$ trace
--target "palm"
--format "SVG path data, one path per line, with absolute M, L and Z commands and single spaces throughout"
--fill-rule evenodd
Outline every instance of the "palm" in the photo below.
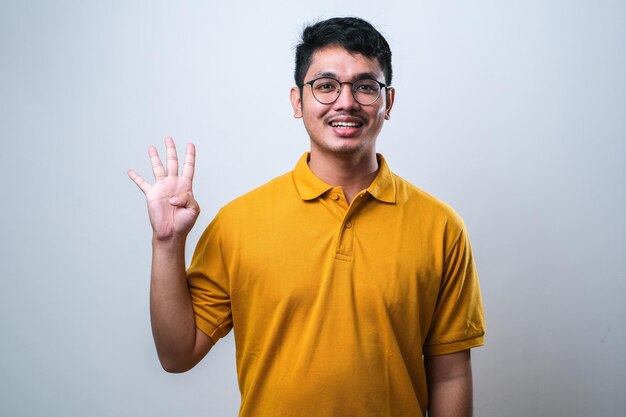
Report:
M 188 179 L 177 177 L 165 177 L 167 178 L 157 180 L 150 190 L 146 193 L 146 197 L 151 224 L 157 237 L 163 237 L 175 235 L 183 235 L 190 230 L 194 223 L 197 215 L 187 208 L 176 207 L 170 204 L 169 200 L 172 196 L 176 196 L 191 191 L 192 182 Z
M 156 239 L 176 237 L 184 237 L 191 230 L 199 213 L 197 205 L 193 199 L 192 186 L 195 162 L 195 149 L 193 145 L 188 145 L 181 176 L 178 175 L 178 160 L 174 143 L 171 138 L 166 138 L 167 157 L 167 172 L 166 172 L 155 148 L 150 146 L 149 152 L 155 178 L 155 183 L 151 185 L 134 171 L 129 171 L 129 175 L 145 194 L 147 202 L 150 220 Z M 178 197 L 186 202 L 183 206 L 171 202 L 171 197 Z

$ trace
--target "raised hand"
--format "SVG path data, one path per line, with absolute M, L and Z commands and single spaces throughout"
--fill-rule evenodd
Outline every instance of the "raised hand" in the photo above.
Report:
M 193 196 L 192 187 L 195 165 L 195 148 L 194 144 L 188 144 L 181 175 L 179 176 L 178 158 L 174 141 L 169 136 L 165 138 L 166 149 L 166 170 L 154 146 L 150 146 L 149 154 L 156 183 L 150 184 L 132 169 L 127 172 L 129 176 L 145 194 L 147 202 L 150 220 L 154 233 L 154 237 L 159 240 L 164 240 L 174 238 L 185 238 L 193 226 L 200 212 L 199 207 Z

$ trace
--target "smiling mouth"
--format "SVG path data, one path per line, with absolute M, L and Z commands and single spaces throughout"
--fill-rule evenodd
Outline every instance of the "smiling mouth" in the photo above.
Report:
M 361 127 L 362 125 L 362 123 L 356 122 L 330 122 L 330 125 L 333 127 L 344 128 L 350 128 Z

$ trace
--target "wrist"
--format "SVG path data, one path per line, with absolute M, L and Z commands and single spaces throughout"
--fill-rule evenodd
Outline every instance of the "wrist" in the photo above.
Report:
M 152 238 L 152 244 L 153 248 L 170 248 L 175 249 L 180 248 L 184 248 L 186 243 L 186 236 L 170 236 L 166 237 L 158 236 L 155 233 Z

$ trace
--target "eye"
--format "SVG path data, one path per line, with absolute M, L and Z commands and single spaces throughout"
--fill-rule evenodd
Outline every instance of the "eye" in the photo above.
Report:
M 313 84 L 313 88 L 317 91 L 321 93 L 329 93 L 337 91 L 339 87 L 338 88 L 338 83 L 331 79 L 319 79 Z
M 369 94 L 376 94 L 380 90 L 380 86 L 375 82 L 371 80 L 365 80 L 358 82 L 355 86 L 355 90 L 360 93 Z

